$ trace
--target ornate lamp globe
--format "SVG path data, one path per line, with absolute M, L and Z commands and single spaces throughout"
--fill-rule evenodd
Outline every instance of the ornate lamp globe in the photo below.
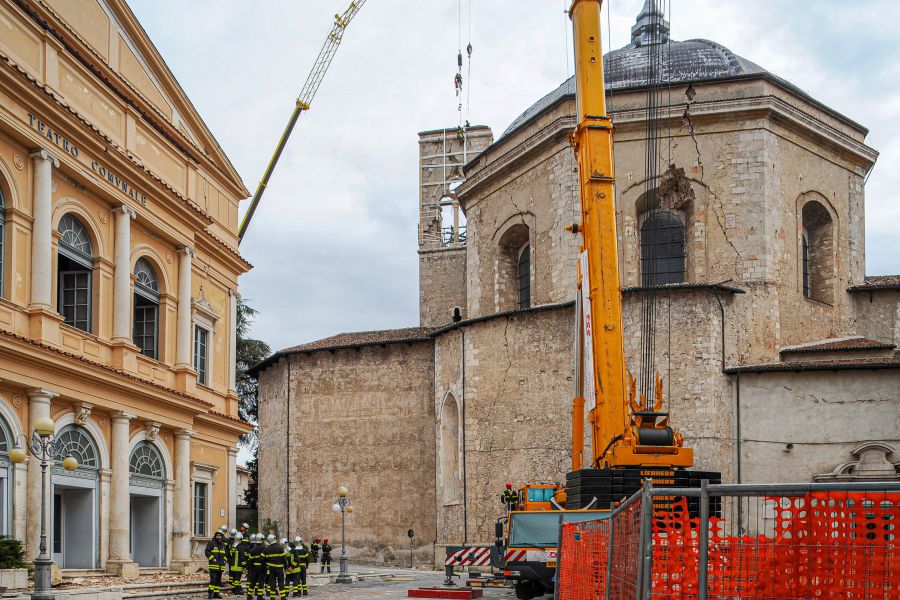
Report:
M 340 486 L 337 491 L 339 497 L 346 497 L 348 494 L 348 489 L 344 486 Z
M 333 504 L 332 508 L 335 513 L 339 513 L 341 510 L 340 505 L 335 503 L 336 504 Z
M 34 429 L 37 432 L 38 436 L 45 438 L 53 436 L 55 432 L 55 424 L 53 420 L 48 417 L 42 417 L 35 422 Z
M 348 506 L 346 510 L 347 513 L 353 513 L 354 509 L 353 506 Z
M 73 472 L 78 468 L 78 463 L 76 459 L 72 456 L 68 456 L 63 460 L 62 464 L 65 470 Z
M 12 463 L 19 464 L 24 462 L 26 458 L 26 452 L 18 445 L 9 451 L 9 458 Z

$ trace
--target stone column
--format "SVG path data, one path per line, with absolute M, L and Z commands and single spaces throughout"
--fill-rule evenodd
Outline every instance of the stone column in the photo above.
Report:
M 193 432 L 189 430 L 177 430 L 175 434 L 175 468 L 174 513 L 171 568 L 185 573 L 189 572 L 192 561 L 191 548 L 192 527 L 191 510 L 191 500 L 192 492 L 190 466 L 190 442 Z
M 228 391 L 236 393 L 236 354 L 237 332 L 237 306 L 240 296 L 237 291 L 229 290 L 230 302 L 229 346 L 229 368 Z
M 52 309 L 51 293 L 52 287 L 52 167 L 59 167 L 59 161 L 46 150 L 41 149 L 31 154 L 34 174 L 33 180 L 34 196 L 31 261 L 31 292 L 30 307 Z
M 41 522 L 40 518 L 42 497 L 40 461 L 29 456 L 27 475 L 27 495 L 29 508 L 26 518 L 27 526 L 26 547 L 27 555 L 30 561 L 39 554 Z M 38 419 L 50 416 L 51 400 L 59 395 L 49 390 L 36 388 L 27 390 L 29 401 L 29 425 L 26 435 L 29 439 Z M 52 552 L 51 509 L 50 510 L 51 478 L 48 466 L 44 497 L 47 503 L 45 525 L 47 537 L 48 553 Z
M 238 503 L 237 480 L 237 456 L 240 449 L 236 446 L 228 449 L 227 474 L 228 479 L 227 498 L 228 505 L 227 509 L 228 521 L 229 527 L 235 528 L 239 525 L 236 521 L 236 508 Z
M 113 211 L 115 215 L 115 242 L 114 257 L 115 261 L 114 282 L 114 300 L 113 341 L 124 342 L 130 342 L 132 337 L 131 322 L 131 222 L 136 216 L 135 210 L 129 206 L 121 205 Z
M 191 275 L 193 251 L 189 248 L 183 247 L 178 250 L 179 259 L 178 282 L 177 331 L 176 342 L 176 367 L 191 368 L 191 361 Z
M 107 562 L 107 570 L 125 578 L 136 578 L 139 574 L 138 565 L 131 560 L 129 545 L 130 527 L 130 498 L 129 485 L 130 481 L 129 464 L 129 422 L 135 415 L 123 412 L 111 413 L 111 472 L 109 532 L 109 558 Z

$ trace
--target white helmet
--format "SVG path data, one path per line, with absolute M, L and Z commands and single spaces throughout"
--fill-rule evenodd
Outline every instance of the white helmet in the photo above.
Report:
M 256 533 L 255 534 L 251 534 L 251 541 L 262 541 L 262 534 Z
M 243 540 L 243 534 L 239 532 L 237 534 L 236 532 L 235 539 L 236 541 L 240 541 Z
M 221 525 L 218 531 L 222 532 L 223 533 L 227 533 L 228 529 L 226 525 L 222 524 L 224 525 Z
M 298 535 L 294 538 L 294 542 L 297 543 L 302 543 L 302 537 Z
M 230 531 L 230 535 L 233 536 L 234 536 L 238 533 L 237 529 L 232 528 Z
M 266 538 L 266 541 L 270 543 L 274 543 L 276 539 L 276 538 L 273 534 L 269 534 Z
M 248 523 L 244 522 L 241 526 L 242 529 L 249 529 L 250 527 Z
M 282 545 L 287 543 L 288 542 L 287 538 L 281 538 L 279 542 Z

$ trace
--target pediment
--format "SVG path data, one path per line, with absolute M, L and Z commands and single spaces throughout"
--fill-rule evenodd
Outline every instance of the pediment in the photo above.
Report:
M 117 73 L 126 84 L 127 92 L 137 97 L 141 103 L 149 105 L 153 117 L 167 122 L 186 140 L 209 159 L 235 187 L 249 195 L 240 177 L 142 27 L 124 0 L 38 0 L 38 2 L 54 14 L 82 42 L 89 47 L 93 55 L 84 58 L 102 61 L 108 68 Z

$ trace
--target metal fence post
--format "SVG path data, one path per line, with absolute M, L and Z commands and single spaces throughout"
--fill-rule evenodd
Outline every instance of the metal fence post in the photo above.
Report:
M 605 596 L 606 600 L 611 600 L 611 582 L 612 572 L 613 550 L 614 513 L 615 509 L 615 502 L 610 502 L 610 518 L 607 520 L 608 524 L 608 550 L 605 588 Z
M 709 481 L 705 479 L 701 481 L 700 509 L 699 522 L 700 529 L 699 534 L 699 559 L 698 582 L 698 600 L 707 600 L 708 584 L 708 557 L 709 535 L 709 519 L 710 499 L 709 492 L 707 488 Z
M 643 480 L 642 488 L 640 527 L 639 572 L 639 583 L 637 595 L 638 600 L 650 600 L 652 584 L 652 529 L 653 501 L 651 493 L 652 487 L 652 481 L 648 478 Z

